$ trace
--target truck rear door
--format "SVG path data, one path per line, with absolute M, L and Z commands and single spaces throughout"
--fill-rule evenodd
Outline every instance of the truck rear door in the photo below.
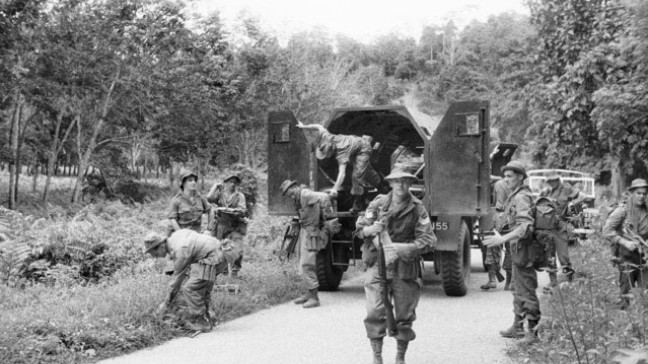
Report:
M 489 213 L 490 199 L 490 192 L 489 183 L 490 179 L 489 142 L 489 103 L 485 101 L 453 102 L 430 140 L 429 154 L 426 164 L 430 165 L 427 191 L 430 191 L 430 214 L 434 216 L 444 215 L 467 216 L 482 216 Z
M 269 113 L 268 118 L 268 211 L 269 215 L 295 215 L 294 202 L 282 195 L 279 189 L 282 182 L 287 179 L 294 180 L 301 184 L 310 185 L 310 152 L 308 142 L 302 130 L 296 127 L 297 120 L 291 111 L 278 111 Z

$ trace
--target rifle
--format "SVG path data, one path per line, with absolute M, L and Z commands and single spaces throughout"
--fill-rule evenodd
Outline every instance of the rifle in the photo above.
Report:
M 289 259 L 293 255 L 298 239 L 301 227 L 298 219 L 293 219 L 286 229 L 282 243 L 279 253 L 279 258 L 282 262 Z
M 378 259 L 378 269 L 380 281 L 381 299 L 386 311 L 387 333 L 390 336 L 395 336 L 397 333 L 397 328 L 393 310 L 393 306 L 389 294 L 386 272 L 386 262 L 384 249 L 382 243 L 383 234 L 385 234 L 386 238 L 390 240 L 388 233 L 384 230 L 373 239 L 377 239 Z
M 246 213 L 247 212 L 240 209 L 225 207 L 218 207 L 216 208 L 215 209 L 215 214 L 219 214 L 223 213 L 234 217 L 244 217 Z
M 633 228 L 632 224 L 626 223 L 622 229 L 622 237 L 629 240 L 636 242 L 639 244 L 638 250 L 639 254 L 644 260 L 648 260 L 648 244 Z M 632 260 L 634 257 L 634 250 L 630 251 L 622 245 L 618 243 L 619 254 L 617 254 L 627 260 Z

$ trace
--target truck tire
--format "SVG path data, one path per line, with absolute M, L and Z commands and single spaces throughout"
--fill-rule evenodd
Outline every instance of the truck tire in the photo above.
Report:
M 316 260 L 316 270 L 319 286 L 319 291 L 333 291 L 337 290 L 341 281 L 344 271 L 342 268 L 333 265 L 333 244 L 329 241 L 325 249 L 318 252 Z
M 470 231 L 465 221 L 462 221 L 458 239 L 458 247 L 457 251 L 440 251 L 441 270 L 442 278 L 442 284 L 445 294 L 449 296 L 464 296 L 467 292 L 467 286 L 470 276 L 471 261 L 470 236 Z

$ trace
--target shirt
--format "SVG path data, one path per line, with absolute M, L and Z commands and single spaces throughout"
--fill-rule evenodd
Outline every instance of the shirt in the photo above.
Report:
M 211 206 L 206 199 L 200 196 L 196 196 L 193 201 L 182 192 L 181 192 L 172 198 L 167 214 L 167 218 L 176 220 L 181 228 L 190 228 L 197 231 L 200 230 L 202 221 L 202 215 L 211 212 Z
M 362 152 L 369 153 L 372 151 L 370 143 L 368 141 L 361 137 L 353 135 L 333 135 L 332 142 L 336 150 L 336 158 L 339 164 L 348 163 L 352 160 L 354 160 L 357 154 Z
M 216 238 L 188 229 L 182 229 L 174 232 L 171 236 L 167 238 L 167 246 L 170 253 L 170 258 L 174 264 L 174 273 L 173 278 L 170 283 L 172 287 L 180 285 L 184 277 L 184 270 L 192 264 L 197 263 L 202 260 L 210 258 L 214 260 L 214 263 L 219 263 L 224 261 L 224 257 L 221 248 L 221 242 Z

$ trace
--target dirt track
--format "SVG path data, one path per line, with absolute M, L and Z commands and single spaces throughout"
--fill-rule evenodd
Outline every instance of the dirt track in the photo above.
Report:
M 365 314 L 362 276 L 344 281 L 338 292 L 320 293 L 321 307 L 309 310 L 288 303 L 222 324 L 209 333 L 193 338 L 180 338 L 156 347 L 102 362 L 107 364 L 136 363 L 148 364 L 175 363 L 231 363 L 244 364 L 273 363 L 291 364 L 370 363 L 371 352 L 362 321 Z M 506 355 L 507 347 L 515 344 L 513 340 L 499 337 L 498 331 L 510 325 L 512 318 L 512 301 L 511 292 L 503 291 L 501 283 L 495 291 L 483 292 L 478 288 L 487 278 L 481 267 L 481 257 L 479 251 L 473 249 L 471 282 L 468 295 L 464 297 L 446 297 L 442 291 L 440 277 L 432 275 L 431 268 L 425 274 L 425 284 L 414 327 L 418 338 L 411 343 L 406 358 L 408 364 L 451 363 L 511 363 Z M 395 355 L 395 340 L 386 338 L 384 351 L 385 363 L 392 363 Z M 539 274 L 541 287 L 547 283 L 546 274 Z

